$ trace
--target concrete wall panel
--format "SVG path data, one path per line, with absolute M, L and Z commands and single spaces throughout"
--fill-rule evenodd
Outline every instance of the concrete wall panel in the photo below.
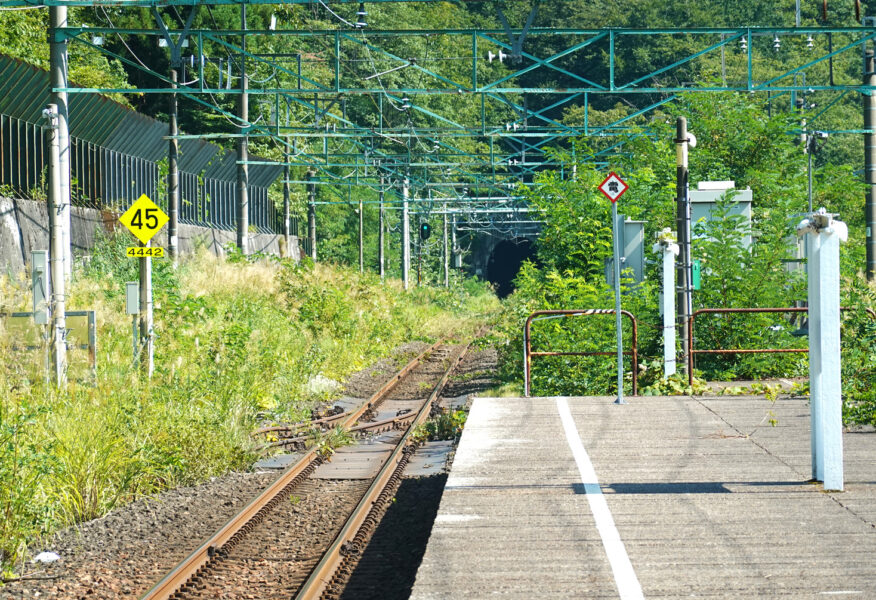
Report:
M 0 273 L 17 274 L 29 269 L 31 251 L 48 249 L 49 244 L 48 221 L 48 207 L 45 202 L 0 198 Z M 101 228 L 105 231 L 124 230 L 114 212 L 78 207 L 73 207 L 71 211 L 73 248 L 77 256 L 86 253 L 93 247 L 97 233 Z M 178 231 L 180 254 L 192 254 L 200 243 L 217 256 L 224 255 L 224 248 L 228 243 L 235 244 L 236 232 L 184 224 L 180 223 Z M 281 235 L 256 233 L 251 235 L 250 250 L 278 256 L 290 254 Z M 291 236 L 291 257 L 299 261 L 301 254 L 297 236 Z M 167 226 L 153 240 L 152 244 L 167 247 Z M 130 235 L 131 245 L 135 245 L 136 240 Z

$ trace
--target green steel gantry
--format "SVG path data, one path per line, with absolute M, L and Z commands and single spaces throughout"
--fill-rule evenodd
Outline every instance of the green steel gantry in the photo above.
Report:
M 815 118 L 850 93 L 872 94 L 862 77 L 849 78 L 849 66 L 860 59 L 876 37 L 876 22 L 869 18 L 860 27 L 749 27 L 634 29 L 533 28 L 534 9 L 523 28 L 511 28 L 499 10 L 502 29 L 373 29 L 368 27 L 309 30 L 247 28 L 247 5 L 314 4 L 311 0 L 48 0 L 39 4 L 60 11 L 72 6 L 152 8 L 154 28 L 83 27 L 56 22 L 49 35 L 53 46 L 102 53 L 144 74 L 147 83 L 138 89 L 77 87 L 65 82 L 54 86 L 55 94 L 111 93 L 166 94 L 181 96 L 228 118 L 236 126 L 226 133 L 176 135 L 171 138 L 223 138 L 238 141 L 244 197 L 247 165 L 263 163 L 246 159 L 246 143 L 254 137 L 273 139 L 284 149 L 284 159 L 275 164 L 309 169 L 308 179 L 286 175 L 284 184 L 332 187 L 366 186 L 380 193 L 406 185 L 409 192 L 432 190 L 445 194 L 442 201 L 464 205 L 467 196 L 460 189 L 504 195 L 511 206 L 514 186 L 529 184 L 540 169 L 564 167 L 545 151 L 580 136 L 609 137 L 628 132 L 629 123 L 688 92 L 743 92 L 790 98 L 819 92 L 835 94 Z M 110 35 L 151 37 L 169 48 L 173 73 L 167 73 L 101 46 L 100 39 Z M 621 76 L 618 59 L 635 46 L 686 48 L 660 65 L 636 72 L 627 65 Z M 239 29 L 192 28 L 193 17 L 200 8 L 213 5 L 239 5 L 242 25 Z M 607 98 L 640 98 L 639 107 L 613 123 L 593 125 L 589 119 L 591 103 Z M 721 76 L 707 83 L 684 82 L 684 70 L 698 61 L 716 60 L 720 54 Z M 457 51 L 455 57 L 409 56 L 402 50 L 407 40 L 420 40 Z M 186 19 L 181 29 L 166 26 L 158 8 L 180 7 Z M 561 109 L 578 106 L 584 122 L 569 125 L 557 116 Z M 319 40 L 324 50 L 316 56 L 287 50 L 302 47 L 308 40 Z M 548 72 L 558 83 L 554 86 L 529 85 L 528 76 Z M 0 7 L 33 7 L 34 3 L 21 0 L 0 0 Z M 220 100 L 238 99 L 238 110 L 223 109 Z M 609 156 L 617 144 L 596 152 L 596 160 Z M 249 97 L 256 99 L 256 117 L 249 118 Z M 187 69 L 189 81 L 179 81 L 176 72 Z M 358 4 L 360 0 L 332 0 L 340 4 Z M 246 234 L 245 210 L 238 225 Z M 280 39 L 284 52 L 272 51 Z M 368 0 L 372 3 L 407 0 Z M 791 46 L 799 52 L 781 53 Z

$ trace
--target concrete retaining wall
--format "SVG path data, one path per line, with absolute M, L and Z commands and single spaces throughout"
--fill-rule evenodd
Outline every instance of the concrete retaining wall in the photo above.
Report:
M 0 198 L 0 273 L 16 274 L 29 269 L 31 250 L 47 250 L 49 245 L 48 218 L 48 205 L 44 202 L 4 198 Z M 71 207 L 73 248 L 76 255 L 86 254 L 93 246 L 97 230 L 111 231 L 121 229 L 123 235 L 129 235 L 132 247 L 138 243 L 136 239 L 127 233 L 119 222 L 117 213 L 87 208 Z M 223 246 L 236 241 L 236 232 L 183 224 L 178 225 L 178 243 L 181 254 L 191 254 L 198 244 L 202 244 L 216 255 L 223 255 Z M 301 253 L 297 236 L 291 236 L 291 252 L 287 251 L 283 236 L 271 234 L 250 234 L 250 251 L 283 256 L 289 255 L 296 260 L 300 259 Z M 167 247 L 167 226 L 153 238 L 153 245 Z

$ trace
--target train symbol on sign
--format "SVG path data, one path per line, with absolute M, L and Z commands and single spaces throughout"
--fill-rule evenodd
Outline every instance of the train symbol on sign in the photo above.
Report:
M 600 185 L 598 189 L 613 203 L 617 201 L 620 196 L 622 196 L 629 187 L 619 176 L 612 172 Z

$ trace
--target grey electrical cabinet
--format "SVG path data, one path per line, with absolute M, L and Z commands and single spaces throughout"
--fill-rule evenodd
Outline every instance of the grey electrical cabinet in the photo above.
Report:
M 726 182 L 699 182 L 697 190 L 691 190 L 689 194 L 691 206 L 691 226 L 693 238 L 697 238 L 696 227 L 697 222 L 708 222 L 717 218 L 717 201 L 726 194 L 731 198 L 733 203 L 729 210 L 729 214 L 743 216 L 745 233 L 743 237 L 744 248 L 750 248 L 752 243 L 752 237 L 750 233 L 752 212 L 752 193 L 751 189 L 739 190 L 734 189 L 734 181 Z
M 49 276 L 48 253 L 44 250 L 32 251 L 32 291 L 34 320 L 35 324 L 44 325 L 48 323 L 49 283 Z
M 625 215 L 618 215 L 618 230 L 620 234 L 620 248 L 622 280 L 630 276 L 636 283 L 640 283 L 644 280 L 645 272 L 644 237 L 644 227 L 645 221 L 637 221 L 627 220 Z M 605 271 L 606 281 L 610 286 L 614 286 L 614 275 L 613 258 L 609 257 L 605 261 Z

